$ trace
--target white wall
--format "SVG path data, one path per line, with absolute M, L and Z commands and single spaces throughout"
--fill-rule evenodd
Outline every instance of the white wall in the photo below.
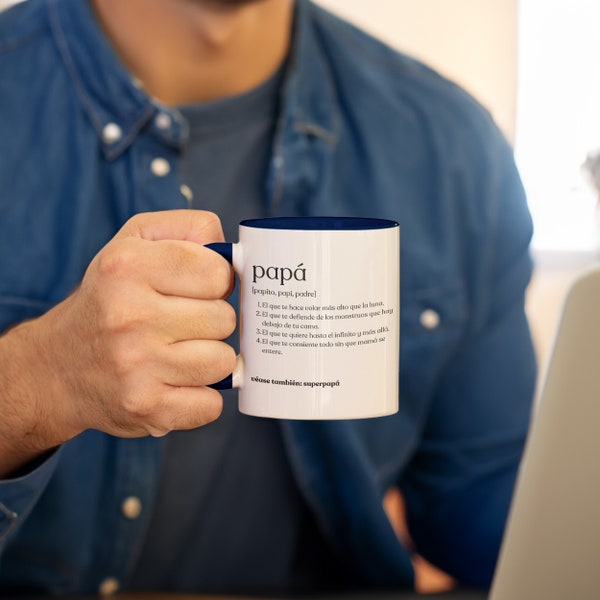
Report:
M 317 0 L 320 4 L 353 22 L 397 48 L 423 60 L 464 87 L 474 95 L 489 109 L 510 140 L 514 140 L 517 70 L 517 0 Z
M 11 5 L 11 4 L 15 4 L 17 0 L 0 0 L 0 10 L 1 10 Z

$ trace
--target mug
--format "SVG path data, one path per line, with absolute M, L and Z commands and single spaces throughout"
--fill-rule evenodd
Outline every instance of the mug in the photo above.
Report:
M 214 387 L 218 389 L 239 388 L 239 410 L 247 415 L 289 419 L 354 419 L 390 415 L 398 411 L 399 342 L 399 223 L 383 219 L 348 217 L 274 217 L 246 220 L 239 224 L 239 243 L 218 243 L 207 245 L 229 260 L 240 279 L 240 352 L 234 373 Z

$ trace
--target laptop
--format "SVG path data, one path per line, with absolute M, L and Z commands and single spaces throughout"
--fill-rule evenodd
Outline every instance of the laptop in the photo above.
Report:
M 596 266 L 582 272 L 576 276 L 565 299 L 549 359 L 536 400 L 533 417 L 489 599 L 496 600 L 600 600 L 600 267 Z

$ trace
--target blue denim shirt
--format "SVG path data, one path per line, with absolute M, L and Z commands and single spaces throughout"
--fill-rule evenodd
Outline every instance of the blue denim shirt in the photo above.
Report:
M 282 90 L 282 103 L 264 195 L 265 211 L 273 215 L 358 215 L 395 219 L 401 225 L 401 322 L 400 411 L 392 417 L 348 422 L 280 422 L 290 463 L 304 497 L 342 561 L 365 585 L 410 586 L 413 576 L 409 553 L 398 541 L 382 508 L 382 494 L 392 484 L 404 492 L 412 535 L 420 552 L 465 582 L 486 585 L 491 577 L 527 427 L 535 379 L 535 360 L 522 304 L 531 272 L 529 248 L 532 225 L 511 151 L 486 111 L 460 89 L 412 59 L 400 55 L 305 0 L 297 0 L 293 50 Z M 152 101 L 132 80 L 106 42 L 87 2 L 80 0 L 29 0 L 0 15 L 0 330 L 48 310 L 75 289 L 91 259 L 129 217 L 138 212 L 187 207 L 179 178 L 178 157 L 188 132 L 177 112 Z M 135 495 L 150 509 L 159 483 L 161 439 L 120 440 L 96 431 L 87 431 L 17 478 L 0 482 L 0 590 L 23 586 L 55 592 L 94 591 L 108 575 L 125 583 L 143 541 L 151 510 L 129 520 L 119 510 L 124 498 Z M 156 157 L 167 161 L 168 169 L 152 169 Z

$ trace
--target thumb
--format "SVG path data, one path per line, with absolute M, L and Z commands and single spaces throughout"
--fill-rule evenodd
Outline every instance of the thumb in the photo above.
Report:
M 212 212 L 197 210 L 181 209 L 142 213 L 136 215 L 127 221 L 116 235 L 114 239 L 122 239 L 128 237 L 134 237 L 152 241 L 161 240 L 183 240 L 190 241 L 200 244 L 205 244 L 223 241 L 224 237 L 220 220 L 218 216 Z

